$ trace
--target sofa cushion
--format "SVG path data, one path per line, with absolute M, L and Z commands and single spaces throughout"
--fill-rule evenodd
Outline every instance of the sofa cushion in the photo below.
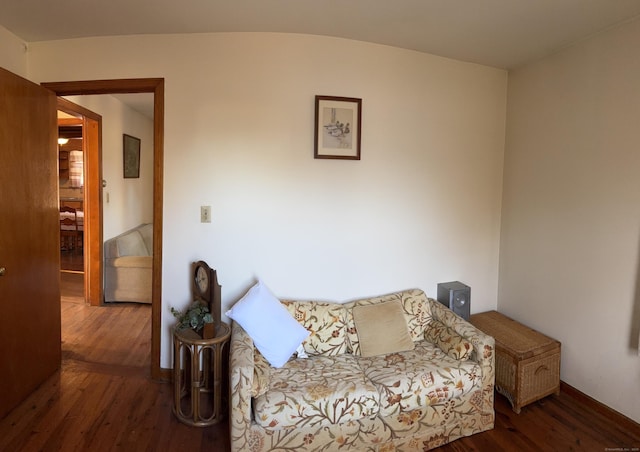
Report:
M 349 349 L 346 328 L 346 310 L 342 304 L 325 302 L 297 301 L 282 300 L 281 302 L 295 319 L 311 333 L 303 342 L 303 347 L 308 356 L 322 355 L 327 356 L 335 356 L 347 353 Z
M 353 321 L 352 309 L 356 306 L 371 305 L 395 300 L 399 300 L 403 306 L 405 318 L 412 341 L 416 342 L 424 339 L 424 332 L 427 325 L 431 318 L 427 296 L 421 289 L 412 289 L 376 297 L 357 300 L 347 303 L 343 306 L 347 309 L 347 333 L 351 352 L 356 355 L 360 355 L 360 348 L 357 330 Z
M 147 254 L 151 256 L 153 255 L 153 225 L 149 223 L 140 225 L 137 229 L 142 237 L 144 243 L 147 250 Z
M 293 427 L 319 427 L 373 417 L 377 414 L 379 406 L 379 397 L 377 388 L 370 383 L 358 367 L 357 358 L 349 354 L 330 357 L 317 356 L 306 359 L 292 359 L 279 369 L 271 369 L 269 388 L 265 393 L 254 399 L 255 422 L 266 429 L 277 430 Z
M 468 360 L 473 350 L 473 346 L 471 342 L 437 320 L 432 320 L 426 330 L 425 335 L 426 340 L 435 344 L 451 358 L 459 360 Z
M 361 354 L 364 357 L 373 356 L 414 349 L 414 344 L 410 337 L 402 306 L 398 300 L 372 305 L 355 306 L 352 313 L 358 336 Z
M 415 343 L 415 349 L 413 350 L 367 358 L 361 357 L 358 362 L 365 375 L 377 388 L 380 394 L 380 415 L 385 416 L 396 415 L 416 409 L 426 405 L 438 405 L 467 393 L 481 385 L 481 370 L 477 362 L 471 361 L 461 361 L 450 358 L 436 345 L 423 340 Z
M 309 332 L 294 319 L 262 281 L 258 281 L 225 315 L 238 322 L 253 340 L 256 347 L 273 367 L 281 367 L 293 354 L 304 339 L 308 336 Z
M 140 268 L 151 269 L 153 264 L 153 256 L 124 256 L 116 258 L 109 259 L 105 259 L 107 267 L 122 268 Z M 126 278 L 126 275 L 122 275 L 122 276 Z
M 120 256 L 149 256 L 147 249 L 142 236 L 137 230 L 133 230 L 116 237 L 118 254 Z

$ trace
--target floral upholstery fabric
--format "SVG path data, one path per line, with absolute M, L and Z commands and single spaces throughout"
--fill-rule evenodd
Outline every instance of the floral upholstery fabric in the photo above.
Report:
M 353 307 L 357 306 L 377 304 L 399 299 L 404 309 L 405 317 L 411 338 L 415 342 L 423 339 L 425 329 L 431 317 L 427 297 L 423 291 L 418 289 L 404 291 L 382 296 L 357 300 L 349 302 L 344 305 L 347 311 L 347 334 L 351 352 L 355 355 L 360 355 L 360 349 L 358 336 L 352 314 Z
M 493 428 L 495 415 L 493 404 L 495 371 L 494 340 L 454 314 L 438 302 L 427 298 L 425 325 L 433 318 L 463 337 L 473 345 L 468 364 L 477 368 L 475 386 L 447 400 L 441 399 L 436 389 L 427 390 L 422 406 L 413 410 L 403 401 L 388 407 L 386 396 L 379 399 L 379 411 L 377 415 L 336 423 L 306 423 L 299 419 L 295 426 L 266 428 L 258 423 L 254 406 L 254 380 L 260 373 L 255 371 L 255 348 L 250 337 L 237 323 L 233 322 L 230 349 L 230 413 L 231 451 L 265 452 L 274 450 L 317 451 L 345 450 L 386 452 L 397 451 L 419 451 L 431 449 L 461 438 Z M 346 364 L 347 357 L 358 360 L 357 368 L 352 368 L 352 373 L 358 373 L 361 369 L 361 360 L 372 360 L 347 353 L 338 357 L 318 356 L 307 359 L 293 359 L 278 371 L 293 372 L 292 362 L 303 362 L 319 359 L 325 360 L 341 360 Z M 269 369 L 269 390 L 273 389 L 275 368 Z M 291 373 L 286 383 L 297 380 L 298 376 Z M 424 342 L 415 346 L 436 348 Z M 433 405 L 429 395 L 431 391 L 435 391 Z M 437 372 L 447 373 L 444 364 Z M 453 369 L 465 361 L 457 361 Z M 373 366 L 367 371 L 374 373 Z M 382 410 L 391 414 L 383 415 Z
M 253 378 L 251 396 L 253 397 L 257 397 L 265 393 L 269 389 L 271 377 L 270 376 L 272 368 L 269 363 L 257 349 L 254 354 L 254 376 Z
M 335 356 L 347 353 L 348 349 L 348 342 L 346 328 L 346 310 L 343 304 L 335 303 L 300 301 L 291 301 L 283 300 L 282 303 L 298 322 L 304 326 L 311 334 L 303 342 L 304 351 L 310 356 L 320 355 L 327 356 Z
M 415 349 L 386 355 L 359 359 L 359 364 L 367 378 L 375 385 L 380 394 L 380 415 L 391 416 L 421 408 L 427 405 L 440 405 L 480 387 L 480 369 L 477 363 L 470 361 L 461 361 L 450 358 L 436 345 L 423 340 L 416 343 Z
M 473 351 L 473 346 L 470 341 L 467 340 L 448 327 L 443 324 L 439 321 L 433 320 L 426 329 L 425 334 L 425 339 L 430 342 L 435 344 L 450 357 L 457 360 L 467 360 Z
M 351 355 L 342 355 L 335 357 L 316 356 L 312 358 L 291 360 L 281 368 L 272 370 L 269 391 L 254 399 L 255 422 L 267 429 L 277 430 L 289 427 L 316 427 L 342 423 L 373 416 L 379 411 L 379 397 L 376 388 L 358 368 L 357 359 Z

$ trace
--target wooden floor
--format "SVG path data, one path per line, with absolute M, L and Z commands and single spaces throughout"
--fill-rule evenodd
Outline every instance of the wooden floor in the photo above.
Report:
M 169 383 L 154 382 L 150 377 L 151 306 L 141 304 L 111 304 L 104 307 L 86 306 L 82 298 L 82 273 L 62 273 L 62 362 L 61 369 L 20 405 L 0 421 L 0 451 L 14 452 L 47 451 L 213 451 L 229 449 L 227 427 L 200 428 L 190 427 L 178 422 L 172 412 L 172 387 Z
M 87 307 L 81 299 L 82 289 L 73 273 L 63 274 L 62 320 L 63 324 L 62 346 L 63 356 L 61 369 L 19 406 L 0 421 L 0 451 L 170 451 L 201 451 L 224 452 L 229 450 L 228 422 L 207 428 L 189 427 L 177 421 L 172 412 L 172 385 L 150 380 L 150 305 L 120 304 L 103 307 Z M 552 396 L 523 408 L 521 415 L 515 415 L 502 395 L 496 395 L 496 429 L 459 440 L 438 449 L 442 451 L 577 451 L 640 451 L 640 426 L 628 420 L 621 422 L 604 412 L 595 409 L 572 391 L 562 391 L 559 396 Z
M 61 250 L 61 269 L 64 271 L 71 271 L 82 272 L 84 264 L 84 258 L 82 249 L 75 249 L 73 250 Z
M 568 391 L 563 389 L 559 396 L 550 396 L 523 408 L 519 415 L 514 413 L 505 397 L 497 393 L 495 402 L 496 418 L 495 426 L 493 430 L 455 441 L 438 449 L 440 451 L 466 452 L 471 451 L 514 451 L 531 452 L 546 451 L 553 452 L 576 451 L 640 451 L 640 426 L 627 418 L 622 419 L 623 426 L 613 417 L 596 411 L 590 403 L 584 403 L 573 395 L 574 390 Z

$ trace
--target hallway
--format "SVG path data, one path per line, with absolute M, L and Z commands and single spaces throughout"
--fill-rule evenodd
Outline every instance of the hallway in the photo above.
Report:
M 83 251 L 73 250 L 61 250 L 61 270 L 66 271 L 83 272 L 84 258 Z

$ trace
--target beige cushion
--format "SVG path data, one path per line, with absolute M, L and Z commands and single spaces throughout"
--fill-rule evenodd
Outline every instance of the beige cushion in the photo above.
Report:
M 151 256 L 153 255 L 153 225 L 149 223 L 150 224 L 146 224 L 140 225 L 137 229 L 143 239 L 144 244 L 147 250 L 147 254 Z
M 107 266 L 113 267 L 134 268 L 145 268 L 150 269 L 152 268 L 153 258 L 152 256 L 124 256 L 120 257 L 111 259 L 106 259 Z
M 424 339 L 424 332 L 427 325 L 431 319 L 431 314 L 428 297 L 421 289 L 411 289 L 376 297 L 360 299 L 343 304 L 347 311 L 347 334 L 350 351 L 355 355 L 360 356 L 360 349 L 359 340 L 353 320 L 352 310 L 356 306 L 371 305 L 393 301 L 399 301 L 404 309 L 404 314 L 411 339 L 416 342 Z
M 118 251 L 120 257 L 125 256 L 149 256 L 143 238 L 137 230 L 135 230 L 121 235 L 116 238 Z
M 354 306 L 353 311 L 353 317 L 360 345 L 361 356 L 368 357 L 415 349 L 414 344 L 410 337 L 408 328 L 405 320 L 403 307 L 398 300 L 372 305 Z
M 104 244 L 104 253 L 105 271 L 104 292 L 105 302 L 134 302 L 151 303 L 152 293 L 152 244 L 153 229 L 151 224 L 143 224 L 107 240 Z

